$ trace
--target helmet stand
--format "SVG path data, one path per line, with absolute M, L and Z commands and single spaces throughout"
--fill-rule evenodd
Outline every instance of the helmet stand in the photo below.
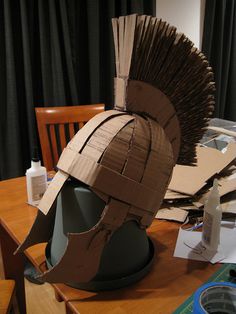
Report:
M 104 248 L 100 263 L 99 269 L 96 275 L 91 281 L 84 283 L 77 283 L 71 282 L 67 284 L 76 288 L 93 291 L 110 290 L 120 288 L 136 282 L 145 276 L 151 268 L 154 254 L 154 248 L 152 242 L 148 237 L 145 229 L 141 229 L 135 221 L 128 221 L 119 228 L 112 236 L 110 240 Z M 105 204 L 99 197 L 86 186 L 76 180 L 68 180 L 57 198 L 57 204 L 55 222 L 52 238 L 48 244 L 46 250 L 47 264 L 49 268 L 57 264 L 65 252 L 67 244 L 67 233 L 79 233 L 87 231 L 97 223 L 103 211 Z

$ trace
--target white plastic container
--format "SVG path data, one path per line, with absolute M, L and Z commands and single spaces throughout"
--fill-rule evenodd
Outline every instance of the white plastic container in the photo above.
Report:
M 37 206 L 42 197 L 46 190 L 47 186 L 47 172 L 45 167 L 41 166 L 41 162 L 37 158 L 33 158 L 31 162 L 31 168 L 27 169 L 26 173 L 27 191 L 28 202 L 30 205 Z
M 220 204 L 220 198 L 218 188 L 218 183 L 217 179 L 215 179 L 213 185 L 213 187 L 207 201 L 206 202 L 204 208 L 203 224 L 202 237 L 202 245 L 209 250 L 214 251 L 216 252 L 218 248 L 220 241 L 220 233 L 222 214 L 222 210 Z

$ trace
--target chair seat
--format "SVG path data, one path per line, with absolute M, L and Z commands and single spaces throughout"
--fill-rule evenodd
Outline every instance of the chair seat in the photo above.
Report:
M 10 309 L 11 309 L 14 295 L 15 291 L 15 281 L 13 280 L 0 280 L 0 314 L 5 314 L 9 313 Z

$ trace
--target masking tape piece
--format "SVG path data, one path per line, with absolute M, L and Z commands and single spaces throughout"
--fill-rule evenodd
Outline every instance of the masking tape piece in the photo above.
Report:
M 120 110 L 126 110 L 126 96 L 127 90 L 126 92 L 127 86 L 127 79 L 120 78 L 116 77 L 114 80 L 115 98 L 115 109 Z

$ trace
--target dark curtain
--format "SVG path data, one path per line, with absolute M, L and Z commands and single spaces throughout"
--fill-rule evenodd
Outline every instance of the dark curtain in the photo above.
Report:
M 108 109 L 112 106 L 113 98 L 114 56 L 111 18 L 132 13 L 155 15 L 155 0 L 80 0 L 0 0 L 0 119 L 1 123 L 0 132 L 0 180 L 23 175 L 29 166 L 34 145 L 39 145 L 35 118 L 34 107 L 76 105 L 101 102 L 105 103 Z
M 208 58 L 213 69 L 216 83 L 216 100 L 215 117 L 236 121 L 236 4 L 235 0 L 206 0 L 204 26 L 202 49 Z

